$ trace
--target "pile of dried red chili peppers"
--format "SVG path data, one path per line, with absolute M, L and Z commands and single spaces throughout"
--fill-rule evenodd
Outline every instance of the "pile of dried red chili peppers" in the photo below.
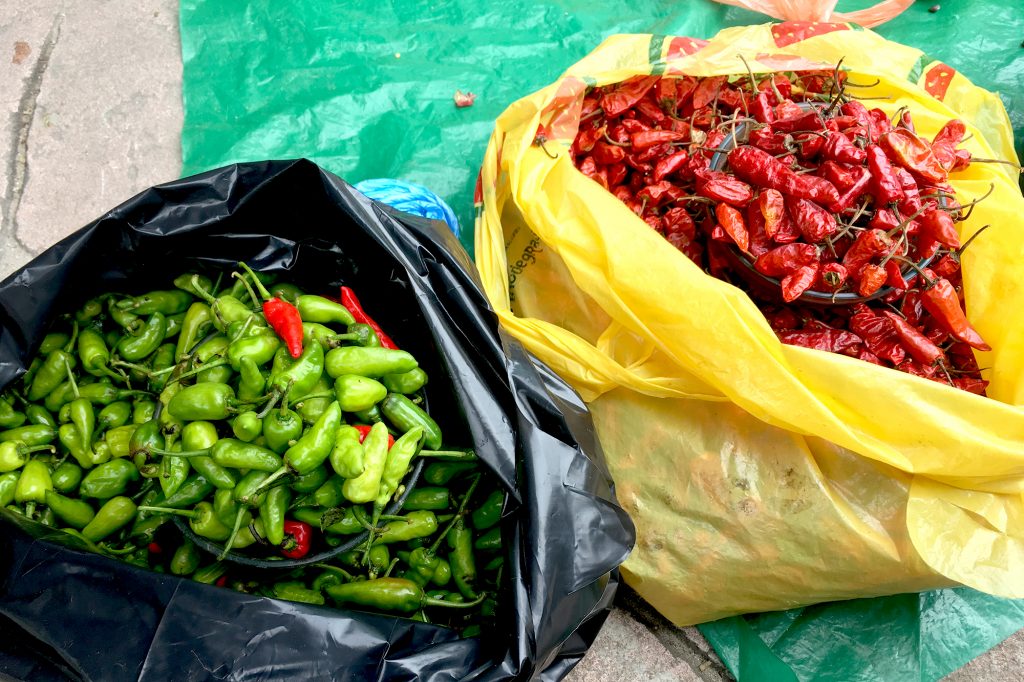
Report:
M 749 290 L 783 343 L 844 354 L 984 395 L 985 385 L 971 349 L 991 350 L 964 315 L 960 255 L 964 248 L 954 223 L 966 219 L 977 200 L 964 206 L 957 202 L 947 174 L 967 167 L 972 161 L 969 151 L 957 148 L 966 135 L 963 122 L 952 119 L 931 142 L 917 135 L 909 110 L 900 110 L 895 119 L 845 94 L 852 85 L 837 65 L 837 69 L 731 77 L 643 76 L 589 91 L 584 98 L 579 131 L 571 148 L 576 167 L 621 200 L 651 227 L 713 276 L 744 284 L 743 261 L 779 285 L 762 301 L 756 288 Z M 805 291 L 834 295 L 831 306 L 799 305 Z M 848 305 L 834 305 L 846 296 L 856 300 Z M 711 164 L 720 151 L 725 163 Z

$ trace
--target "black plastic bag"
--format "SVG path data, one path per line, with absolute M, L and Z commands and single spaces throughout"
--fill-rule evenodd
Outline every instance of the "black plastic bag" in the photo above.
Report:
M 497 628 L 480 639 L 459 639 L 454 631 L 410 620 L 255 597 L 141 569 L 69 547 L 55 533 L 4 510 L 0 534 L 0 671 L 22 679 L 157 680 L 179 679 L 428 680 L 559 679 L 581 659 L 607 616 L 618 582 L 617 567 L 632 548 L 635 529 L 619 505 L 585 406 L 566 384 L 499 330 L 464 252 L 444 225 L 398 213 L 372 202 L 309 161 L 240 164 L 149 189 L 54 246 L 0 284 L 0 387 L 19 376 L 54 315 L 106 290 L 144 291 L 201 262 L 230 269 L 240 259 L 317 291 L 336 292 L 340 282 L 353 287 L 375 318 L 437 378 L 431 385 L 431 407 L 451 443 L 472 445 L 512 495 L 505 522 L 509 578 Z

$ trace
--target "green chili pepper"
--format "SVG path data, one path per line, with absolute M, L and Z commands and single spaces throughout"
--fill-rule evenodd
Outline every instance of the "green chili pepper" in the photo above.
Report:
M 426 548 L 421 547 L 415 549 L 410 553 L 399 552 L 399 557 L 409 565 L 411 570 L 407 572 L 405 577 L 424 587 L 431 582 L 443 587 L 450 581 L 451 573 L 448 562 L 436 556 Z
M 297 299 L 295 305 L 299 312 L 301 319 L 306 322 L 324 323 L 328 324 L 335 323 L 346 325 L 354 324 L 355 320 L 351 313 L 341 304 L 319 296 L 311 295 L 299 295 Z
M 115 301 L 111 297 L 108 301 L 107 307 L 110 318 L 118 325 L 131 334 L 137 333 L 143 326 L 143 322 L 140 316 L 121 308 L 116 305 Z
M 457 608 L 472 608 L 481 602 L 485 595 L 481 595 L 478 599 L 470 602 L 456 603 L 428 597 L 420 586 L 411 581 L 399 578 L 379 578 L 371 580 L 326 586 L 325 590 L 339 605 L 352 604 L 403 613 L 412 613 L 426 606 Z
M 0 443 L 13 441 L 21 443 L 28 446 L 33 446 L 47 444 L 53 441 L 57 436 L 56 430 L 46 425 L 29 425 L 7 430 L 0 432 Z
M 316 342 L 325 348 L 332 348 L 340 344 L 339 336 L 347 336 L 338 334 L 338 333 L 322 324 L 309 322 L 303 322 L 302 326 L 303 330 L 303 342 L 306 343 Z
M 303 493 L 309 493 L 314 492 L 320 488 L 328 479 L 330 475 L 325 466 L 320 466 L 305 474 L 295 477 L 291 482 L 290 486 L 293 491 Z
M 172 315 L 183 312 L 187 309 L 193 300 L 193 296 L 188 292 L 180 289 L 161 291 L 153 291 L 144 295 L 119 301 L 116 305 L 119 309 L 139 315 L 151 315 L 155 313 L 160 313 L 165 316 Z
M 132 521 L 136 513 L 136 505 L 132 500 L 126 497 L 113 497 L 104 504 L 89 523 L 82 530 L 82 535 L 92 542 L 99 542 Z
M 404 373 L 392 374 L 385 375 L 381 380 L 389 392 L 408 395 L 416 392 L 426 385 L 428 378 L 426 372 L 420 368 L 416 368 Z
M 264 485 L 266 487 L 288 473 L 305 474 L 321 466 L 329 455 L 334 444 L 335 433 L 341 422 L 341 410 L 337 403 L 333 403 L 319 420 L 303 434 L 299 440 L 286 451 L 282 467 L 268 478 Z
M 123 390 L 103 381 L 80 386 L 77 397 L 85 399 L 94 404 L 107 405 L 115 401 L 141 394 L 140 391 Z M 45 407 L 52 413 L 56 413 L 66 404 L 75 399 L 74 388 L 70 382 L 65 382 L 52 392 L 45 399 Z
M 169 519 L 168 515 L 154 514 L 143 510 L 137 512 L 136 519 L 129 532 L 129 536 L 137 544 L 147 544 L 152 540 L 156 533 Z M 155 489 L 145 493 L 139 502 L 139 507 L 149 506 L 161 502 L 163 495 Z
M 388 433 L 386 428 L 381 422 L 373 426 L 364 441 L 364 471 L 358 477 L 346 480 L 343 486 L 343 491 L 346 498 L 353 503 L 360 504 L 376 500 L 387 459 L 388 445 Z
M 46 335 L 42 341 L 37 352 L 41 355 L 47 355 L 55 350 L 68 346 L 68 343 L 71 337 L 67 334 L 59 332 L 54 332 Z
M 0 428 L 5 429 L 10 429 L 22 426 L 27 420 L 27 415 L 21 411 L 16 411 L 12 405 L 4 400 L 0 399 Z
M 79 494 L 83 497 L 90 497 L 100 499 L 107 499 L 123 494 L 129 483 L 139 479 L 139 471 L 131 461 L 124 459 L 113 459 L 94 468 L 82 480 L 79 489 Z
M 463 518 L 459 518 L 448 532 L 447 539 L 450 550 L 448 558 L 452 573 L 452 577 L 460 593 L 469 600 L 477 597 L 473 584 L 476 579 L 475 559 L 473 552 L 473 546 L 472 533 L 465 524 Z
M 326 602 L 321 592 L 306 588 L 301 582 L 281 582 L 273 585 L 272 591 L 275 598 L 296 602 L 318 605 L 322 605 Z
M 19 472 L 10 472 L 0 476 L 0 508 L 5 507 L 12 503 L 15 498 L 17 485 L 20 474 Z
M 160 392 L 159 399 L 163 407 L 156 418 L 166 439 L 166 447 L 170 448 L 174 443 L 184 426 L 184 422 L 172 413 L 168 408 L 170 403 L 178 393 L 182 392 L 184 389 L 181 383 L 177 382 L 166 385 L 164 390 Z
M 267 540 L 271 545 L 279 546 L 284 540 L 284 528 L 285 514 L 291 500 L 291 492 L 287 487 L 279 486 L 268 491 L 264 500 L 260 507 L 260 517 L 263 521 Z
M 227 337 L 221 333 L 206 340 L 193 351 L 195 361 L 201 366 L 211 364 L 225 358 L 230 342 Z
M 322 346 L 318 343 L 305 344 L 302 355 L 280 372 L 272 373 L 269 382 L 270 387 L 279 394 L 282 394 L 287 401 L 291 402 L 302 396 L 307 395 L 323 374 L 324 362 L 324 352 Z
M 432 511 L 413 511 L 403 516 L 401 520 L 395 520 L 387 523 L 375 543 L 390 544 L 398 542 L 405 542 L 412 539 L 430 536 L 437 531 L 437 519 Z
M 52 452 L 55 449 L 51 446 L 39 446 L 29 447 L 15 441 L 0 442 L 0 473 L 6 473 L 22 468 L 28 460 L 28 455 L 35 451 L 48 450 Z
M 323 526 L 325 511 L 310 507 L 301 507 L 292 511 L 292 515 L 297 520 L 307 523 L 328 533 L 343 535 L 350 535 L 363 532 L 365 529 L 356 517 L 352 507 L 346 508 L 339 518 L 327 517 L 327 526 Z
M 250 523 L 240 528 L 238 533 L 236 534 L 225 543 L 225 548 L 220 556 L 221 560 L 225 557 L 230 549 L 242 549 L 262 540 L 265 535 L 262 519 L 257 518 Z
M 494 490 L 488 497 L 479 508 L 474 511 L 471 516 L 473 527 L 479 530 L 486 530 L 496 525 L 500 520 L 505 498 L 505 492 L 498 490 Z
M 328 409 L 334 400 L 334 393 L 329 383 L 321 379 L 310 395 L 300 398 L 294 407 L 302 418 L 304 423 L 312 424 L 319 420 Z
M 177 336 L 183 328 L 184 320 L 186 313 L 183 312 L 166 316 L 166 326 L 164 338 L 164 342 L 169 342 Z M 171 347 L 172 359 L 176 346 L 176 342 L 171 342 Z
M 189 527 L 198 535 L 219 542 L 227 540 L 231 534 L 231 529 L 218 519 L 211 504 L 205 500 L 197 504 L 193 510 L 189 511 L 165 507 L 153 506 L 139 507 L 139 510 L 161 514 L 172 514 L 189 518 Z
M 238 502 L 234 499 L 234 489 L 229 490 L 225 489 L 218 489 L 214 494 L 213 509 L 219 520 L 226 525 L 230 526 L 234 521 L 240 506 Z
M 237 439 L 247 442 L 251 442 L 262 433 L 263 422 L 254 411 L 246 411 L 237 415 L 232 422 L 232 431 Z
M 93 329 L 85 328 L 80 331 L 78 338 L 78 353 L 83 369 L 90 374 L 96 376 L 109 376 L 119 379 L 124 378 L 110 368 L 111 356 L 105 340 L 102 335 Z
M 258 507 L 262 505 L 266 498 L 266 490 L 262 489 L 262 484 L 267 480 L 268 476 L 267 472 L 257 471 L 251 471 L 242 477 L 234 491 L 234 499 L 241 504 L 252 507 Z
M 269 289 L 272 296 L 285 300 L 295 305 L 299 297 L 305 293 L 296 284 L 282 282 L 273 284 Z
M 96 463 L 93 458 L 92 443 L 96 420 L 94 408 L 87 398 L 77 398 L 70 403 L 70 412 L 71 422 L 77 430 L 79 439 L 79 448 L 90 463 Z
M 172 416 L 183 421 L 191 421 L 202 420 L 209 421 L 226 419 L 237 410 L 235 406 L 239 404 L 230 385 L 219 383 L 203 383 L 183 388 L 172 397 L 167 406 Z
M 443 487 L 419 487 L 409 492 L 405 499 L 402 507 L 404 511 L 427 510 L 437 511 L 448 509 L 450 505 L 450 494 L 448 489 Z
M 118 354 L 125 359 L 133 362 L 141 360 L 147 357 L 155 351 L 163 341 L 166 329 L 166 318 L 161 312 L 154 312 L 149 318 L 138 335 L 125 337 L 118 346 Z
M 247 336 L 232 342 L 227 351 L 227 356 L 231 366 L 236 371 L 240 371 L 240 362 L 242 358 L 249 358 L 258 366 L 264 365 L 272 360 L 277 350 L 281 345 L 281 341 L 277 336 L 265 335 L 261 334 L 256 336 Z
M 130 437 L 129 446 L 130 454 L 139 471 L 149 479 L 159 474 L 159 469 L 150 467 L 148 463 L 151 456 L 154 451 L 164 447 L 166 443 L 158 419 L 154 419 L 138 426 Z M 110 443 L 113 452 L 114 444 Z
M 204 450 L 213 447 L 219 439 L 216 427 L 211 423 L 204 421 L 195 421 L 187 424 L 182 431 L 182 440 L 183 450 L 187 451 Z M 236 475 L 228 469 L 218 464 L 210 456 L 197 456 L 189 460 L 193 468 L 218 489 L 233 490 L 237 483 Z
M 216 489 L 202 474 L 193 474 L 173 493 L 168 495 L 160 504 L 165 507 L 182 508 L 196 504 L 210 495 Z
M 473 545 L 475 550 L 492 551 L 500 550 L 502 546 L 501 527 L 492 528 L 492 529 L 483 535 L 476 539 Z
M 132 405 L 126 401 L 116 401 L 104 407 L 99 413 L 96 418 L 97 431 L 107 431 L 111 429 L 121 427 L 127 424 L 131 418 L 132 412 Z
M 368 347 L 380 347 L 381 345 L 379 337 L 374 329 L 366 324 L 359 323 L 347 326 L 347 333 L 343 335 L 335 335 L 334 339 L 337 341 L 349 341 L 359 346 Z
M 198 341 L 203 337 L 213 324 L 213 313 L 209 306 L 202 302 L 193 302 L 185 314 L 175 348 L 174 360 L 178 361 L 182 360 L 191 352 Z
M 364 450 L 360 440 L 360 432 L 350 425 L 341 425 L 336 432 L 335 444 L 330 456 L 331 466 L 338 475 L 346 479 L 356 478 L 364 472 Z
M 58 430 L 58 434 L 59 440 L 62 445 L 75 459 L 83 468 L 92 468 L 95 464 L 92 450 L 87 451 L 83 449 L 81 436 L 77 427 L 73 424 L 67 423 L 60 426 Z
M 112 458 L 127 457 L 132 454 L 131 447 L 132 438 L 134 434 L 139 427 L 134 423 L 109 429 L 104 435 L 103 439 L 109 449 L 110 454 Z
M 423 429 L 419 427 L 414 427 L 399 438 L 395 442 L 388 451 L 386 462 L 375 504 L 374 515 L 379 514 L 378 509 L 382 510 L 401 485 L 402 480 L 408 472 L 413 458 L 419 449 L 420 441 L 423 435 Z
M 477 464 L 466 462 L 437 462 L 429 465 L 424 469 L 422 478 L 427 483 L 434 485 L 445 485 L 450 481 L 459 475 L 473 470 L 477 468 Z
M 160 464 L 159 482 L 164 495 L 169 498 L 178 491 L 187 479 L 192 467 L 187 458 L 175 457 L 163 457 Z M 181 451 L 181 442 L 174 442 L 170 449 L 174 451 Z
M 279 454 L 283 454 L 291 445 L 292 441 L 296 441 L 302 434 L 303 422 L 294 411 L 283 409 L 272 409 L 264 419 L 263 428 L 263 434 L 266 438 L 268 448 Z
M 94 519 L 95 511 L 87 502 L 66 497 L 48 489 L 45 494 L 45 502 L 55 515 L 67 525 L 79 530 L 84 528 Z
M 195 296 L 199 296 L 199 289 L 205 292 L 212 291 L 213 287 L 213 283 L 210 278 L 198 273 L 193 273 L 189 272 L 177 276 L 173 281 L 174 286 L 179 289 Z
M 191 576 L 194 581 L 211 585 L 218 581 L 227 571 L 227 566 L 222 563 L 218 562 L 209 565 L 198 570 Z
M 43 425 L 48 426 L 53 429 L 57 429 L 57 422 L 50 413 L 44 406 L 36 404 L 30 404 L 25 409 L 25 415 L 30 425 Z
M 43 398 L 55 389 L 66 379 L 68 372 L 76 367 L 77 359 L 69 352 L 73 348 L 78 334 L 78 326 L 76 322 L 73 334 L 65 346 L 49 352 L 36 374 L 29 388 L 27 396 L 28 401 L 35 402 Z
M 403 395 L 391 393 L 383 400 L 381 407 L 382 414 L 399 430 L 405 433 L 417 425 L 424 429 L 424 447 L 431 450 L 440 449 L 442 442 L 442 435 L 439 426 L 424 410 Z
M 158 454 L 183 457 L 211 456 L 216 463 L 224 467 L 255 470 L 263 472 L 273 472 L 280 468 L 283 463 L 280 457 L 271 451 L 251 443 L 247 443 L 231 438 L 220 439 L 212 448 L 202 450 L 177 453 L 155 450 L 151 451 Z
M 200 559 L 200 554 L 198 549 L 194 543 L 186 538 L 183 543 L 175 552 L 171 560 L 169 565 L 171 573 L 175 575 L 184 576 L 191 575 L 199 567 Z
M 385 398 L 387 390 L 381 383 L 366 377 L 355 375 L 341 375 L 335 380 L 335 392 L 341 408 L 346 412 L 354 412 L 368 409 Z
M 356 346 L 343 346 L 332 350 L 325 356 L 325 367 L 328 374 L 335 378 L 345 375 L 353 375 L 378 378 L 386 375 L 406 373 L 417 368 L 418 364 L 414 357 L 406 351 L 384 348 L 372 348 Z
M 240 401 L 247 402 L 255 402 L 263 395 L 265 388 L 266 380 L 256 363 L 249 357 L 242 357 L 239 362 L 239 372 L 240 376 L 237 396 Z
M 215 365 L 217 366 L 212 365 L 198 372 L 196 376 L 196 381 L 200 384 L 209 383 L 224 384 L 231 380 L 233 373 L 232 369 L 226 364 Z
M 83 469 L 77 465 L 71 462 L 64 462 L 57 467 L 50 476 L 55 490 L 61 493 L 69 493 L 77 490 L 83 477 Z
M 383 545 L 376 545 L 371 548 L 368 554 L 368 561 L 371 577 L 386 571 L 391 561 L 390 553 L 387 546 Z
M 156 402 L 148 399 L 139 399 L 133 404 L 132 420 L 132 424 L 139 425 L 152 420 L 155 414 L 156 408 Z
M 153 373 L 149 376 L 149 389 L 155 392 L 162 391 L 166 386 L 170 377 L 170 370 L 175 366 L 175 345 L 168 343 L 164 343 L 158 347 L 153 357 L 152 366 Z
M 196 294 L 210 306 L 214 316 L 214 326 L 221 331 L 225 331 L 232 322 L 244 320 L 250 316 L 252 312 L 250 308 L 235 296 L 228 294 L 216 297 L 199 287 L 197 278 L 193 278 L 192 283 Z
M 341 505 L 345 500 L 343 493 L 343 480 L 336 476 L 330 478 L 314 491 L 312 498 L 315 505 L 327 508 L 331 508 Z

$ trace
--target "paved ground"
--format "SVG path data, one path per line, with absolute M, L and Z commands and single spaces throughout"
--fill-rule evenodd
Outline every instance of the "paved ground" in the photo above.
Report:
M 49 245 L 148 186 L 176 178 L 180 172 L 181 76 L 176 0 L 142 0 L 130 3 L 107 0 L 24 0 L 0 15 L 0 279 L 6 276 Z M 732 678 L 694 628 L 679 629 L 672 626 L 627 590 L 591 652 L 569 678 L 574 682 L 607 682 L 625 680 L 701 680 L 716 682 Z M 1024 679 L 1024 635 L 1020 634 L 946 678 L 950 682 Z

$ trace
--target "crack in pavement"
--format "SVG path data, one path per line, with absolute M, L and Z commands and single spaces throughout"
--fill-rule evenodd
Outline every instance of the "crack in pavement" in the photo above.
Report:
M 9 181 L 0 203 L 3 209 L 0 225 L 0 235 L 4 241 L 15 243 L 28 254 L 34 255 L 34 250 L 27 247 L 17 234 L 17 216 L 28 176 L 28 141 L 45 73 L 49 65 L 52 54 L 60 37 L 64 14 L 61 12 L 56 15 L 42 46 L 37 60 L 26 80 L 26 85 L 19 102 L 17 111 L 13 114 L 12 137 L 12 145 L 7 160 Z

